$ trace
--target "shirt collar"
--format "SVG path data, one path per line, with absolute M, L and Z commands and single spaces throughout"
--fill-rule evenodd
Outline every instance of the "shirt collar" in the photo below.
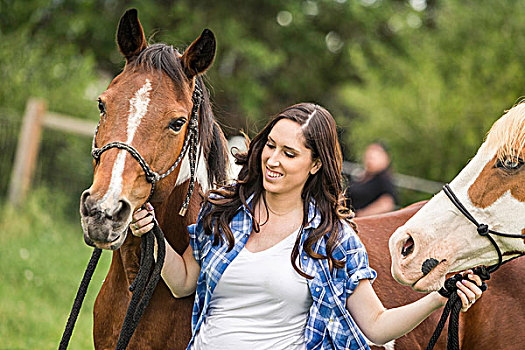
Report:
M 317 208 L 315 199 L 311 198 L 309 205 L 308 212 L 308 218 L 306 226 L 303 228 L 306 229 L 312 228 L 314 229 L 318 227 L 321 221 L 321 215 Z M 248 215 L 251 219 L 251 214 L 248 208 L 252 208 L 252 202 L 254 198 L 253 192 L 246 201 L 247 207 L 245 205 L 241 205 L 239 209 L 243 209 L 246 215 Z

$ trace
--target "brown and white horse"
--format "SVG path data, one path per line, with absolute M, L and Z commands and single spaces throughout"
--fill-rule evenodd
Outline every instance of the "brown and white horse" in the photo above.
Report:
M 525 293 L 525 284 L 522 279 L 525 271 L 525 257 L 511 262 L 502 266 L 491 278 L 489 282 L 489 288 L 469 311 L 460 315 L 460 330 L 459 334 L 461 349 L 491 350 L 495 349 L 516 350 L 523 350 L 525 342 L 525 332 L 519 332 L 525 328 L 525 304 L 521 301 Z M 360 238 L 367 250 L 371 266 L 379 273 L 374 285 L 374 289 L 385 306 L 389 308 L 397 307 L 414 301 L 424 296 L 408 286 L 402 286 L 394 280 L 390 272 L 389 238 L 394 231 L 412 217 L 416 216 L 423 203 L 418 203 L 400 210 L 375 216 L 356 218 Z M 387 344 L 383 347 L 372 347 L 372 349 L 399 350 L 424 350 L 437 324 L 441 312 L 439 309 L 412 331 L 406 335 Z M 446 336 L 442 335 L 435 349 L 446 349 Z
M 392 275 L 401 283 L 411 285 L 415 290 L 426 291 L 437 290 L 442 286 L 447 273 L 464 270 L 479 265 L 496 265 L 499 260 L 497 250 L 489 238 L 477 233 L 476 226 L 461 213 L 443 191 L 435 196 L 413 217 L 392 235 L 389 246 L 392 259 Z M 505 113 L 492 127 L 476 155 L 451 183 L 450 187 L 460 201 L 477 222 L 485 224 L 493 231 L 517 235 L 525 234 L 525 167 L 523 166 L 525 157 L 525 103 L 520 103 Z M 498 246 L 504 261 L 525 253 L 525 240 L 491 235 L 493 241 Z M 423 273 L 423 263 L 433 261 L 431 270 Z
M 205 191 L 214 183 L 220 183 L 227 178 L 228 161 L 226 141 L 212 114 L 209 98 L 200 76 L 211 64 L 214 58 L 216 43 L 211 31 L 205 30 L 182 55 L 170 46 L 159 44 L 148 46 L 136 10 L 129 10 L 121 18 L 117 34 L 118 47 L 127 61 L 121 74 L 117 76 L 99 98 L 101 117 L 94 143 L 99 147 L 117 141 L 133 147 L 151 169 L 160 174 L 167 171 L 181 154 L 192 110 L 192 94 L 197 83 L 203 89 L 203 101 L 198 112 L 197 188 Z M 96 349 L 111 349 L 115 347 L 131 296 L 128 288 L 138 272 L 141 240 L 129 234 L 128 228 L 133 211 L 148 199 L 152 185 L 148 183 L 142 167 L 127 149 L 111 148 L 102 153 L 94 163 L 93 185 L 81 195 L 80 210 L 85 242 L 89 245 L 114 251 L 109 272 L 97 297 L 94 310 L 94 341 Z M 193 297 L 174 299 L 165 284 L 160 281 L 129 345 L 128 349 L 184 349 L 190 338 Z M 202 199 L 196 190 L 192 196 L 187 213 L 184 217 L 177 214 L 186 196 L 190 174 L 187 154 L 176 168 L 157 184 L 150 200 L 155 208 L 158 221 L 168 242 L 177 252 L 182 253 L 188 245 L 189 239 L 186 226 L 194 222 Z

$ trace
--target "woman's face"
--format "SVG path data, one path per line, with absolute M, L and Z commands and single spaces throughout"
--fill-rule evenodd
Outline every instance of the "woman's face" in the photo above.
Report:
M 319 161 L 313 162 L 311 150 L 306 147 L 301 125 L 288 119 L 280 119 L 274 126 L 269 134 L 268 139 L 263 149 L 261 158 L 262 164 L 263 186 L 267 193 L 276 194 L 290 194 L 296 192 L 299 197 L 307 180 L 309 175 L 317 172 L 321 165 Z
M 372 144 L 367 147 L 364 156 L 364 161 L 365 170 L 369 173 L 377 173 L 382 171 L 388 167 L 390 163 L 390 160 L 388 155 L 380 145 L 376 144 Z

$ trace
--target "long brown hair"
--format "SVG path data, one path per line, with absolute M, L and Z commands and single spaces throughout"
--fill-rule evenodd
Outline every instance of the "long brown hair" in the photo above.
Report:
M 244 205 L 254 217 L 253 212 L 247 204 L 247 200 L 253 193 L 254 197 L 252 203 L 257 203 L 260 199 L 264 200 L 263 175 L 261 167 L 261 155 L 270 133 L 277 122 L 282 119 L 288 119 L 301 125 L 306 147 L 312 151 L 312 160 L 320 159 L 322 166 L 315 174 L 309 176 L 303 188 L 301 195 L 303 202 L 303 220 L 300 232 L 308 223 L 309 204 L 313 198 L 321 220 L 319 226 L 313 230 L 304 243 L 304 251 L 311 257 L 317 259 L 328 259 L 330 267 L 335 266 L 342 269 L 345 263 L 333 258 L 332 253 L 340 238 L 341 220 L 346 220 L 355 228 L 355 224 L 350 220 L 353 213 L 344 206 L 343 188 L 341 175 L 342 165 L 342 155 L 337 136 L 336 124 L 330 113 L 324 108 L 318 105 L 310 103 L 300 103 L 287 108 L 275 116 L 251 141 L 247 152 L 236 154 L 236 163 L 242 166 L 236 183 L 210 191 L 205 200 L 204 206 L 209 202 L 214 205 L 204 217 L 204 229 L 207 234 L 214 235 L 214 244 L 223 243 L 224 239 L 228 242 L 230 251 L 234 245 L 234 237 L 228 225 L 238 211 L 240 206 Z M 291 256 L 291 261 L 294 268 L 298 273 L 307 278 L 313 278 L 299 269 L 295 262 L 299 253 L 300 234 L 298 235 Z M 326 249 L 326 256 L 315 252 L 311 249 L 317 241 L 327 236 Z M 251 226 L 255 232 L 259 232 L 259 223 L 254 219 Z

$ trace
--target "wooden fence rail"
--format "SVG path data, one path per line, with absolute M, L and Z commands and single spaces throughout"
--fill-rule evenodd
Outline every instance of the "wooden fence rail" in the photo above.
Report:
M 53 129 L 84 136 L 92 137 L 97 124 L 96 122 L 83 120 L 73 117 L 47 111 L 46 101 L 40 99 L 30 98 L 27 103 L 23 119 L 8 191 L 8 198 L 11 203 L 18 206 L 23 202 L 30 187 L 37 159 L 40 142 L 42 127 Z M 441 190 L 442 183 L 396 173 L 394 176 L 394 182 L 397 187 L 413 190 L 426 193 L 435 193 Z M 350 175 L 354 174 L 361 169 L 359 165 L 355 163 L 345 161 L 343 164 L 343 174 Z

